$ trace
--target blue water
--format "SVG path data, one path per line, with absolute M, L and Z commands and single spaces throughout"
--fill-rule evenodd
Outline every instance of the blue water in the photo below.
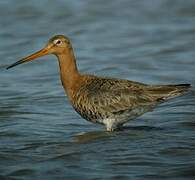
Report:
M 166 84 L 191 83 L 194 87 L 195 81 L 194 75 L 195 69 L 195 0 L 185 0 L 124 0 L 118 1 L 88 0 L 82 1 L 78 0 L 66 1 L 60 0 L 54 1 L 44 0 L 40 1 L 2 0 L 0 4 L 0 127 L 0 180 L 31 180 L 75 179 L 188 179 L 195 179 L 195 93 L 194 88 L 186 95 L 172 100 L 159 106 L 152 112 L 146 114 L 129 123 L 124 131 L 109 133 L 101 126 L 89 123 L 83 119 L 73 110 L 68 101 L 60 82 L 57 62 L 55 56 L 47 56 L 28 64 L 22 65 L 7 71 L 4 67 L 42 48 L 50 37 L 57 34 L 64 34 L 70 38 L 74 47 L 79 69 L 82 72 L 105 76 L 124 78 L 151 84 Z

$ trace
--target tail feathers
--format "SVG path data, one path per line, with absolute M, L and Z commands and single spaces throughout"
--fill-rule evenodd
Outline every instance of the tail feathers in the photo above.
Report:
M 157 86 L 153 86 L 149 91 L 151 96 L 153 96 L 158 101 L 162 101 L 170 99 L 181 95 L 187 93 L 191 86 L 190 84 L 178 84 L 176 85 L 167 85 Z
M 191 84 L 178 84 L 176 85 L 168 85 L 171 86 L 176 87 L 180 87 L 187 88 L 187 89 L 191 87 Z
M 175 91 L 176 95 L 175 96 L 184 94 L 186 92 L 191 88 L 191 84 L 179 84 L 175 85 L 172 85 L 173 89 L 174 87 L 173 94 Z

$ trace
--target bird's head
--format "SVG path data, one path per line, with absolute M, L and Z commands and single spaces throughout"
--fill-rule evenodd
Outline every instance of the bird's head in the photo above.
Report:
M 53 37 L 48 41 L 48 42 L 44 48 L 39 51 L 36 52 L 31 55 L 28 56 L 22 59 L 7 67 L 7 69 L 9 69 L 17 65 L 31 61 L 37 59 L 39 57 L 51 54 L 55 54 L 57 56 L 61 54 L 64 54 L 68 52 L 72 47 L 69 39 L 63 35 L 57 35 Z

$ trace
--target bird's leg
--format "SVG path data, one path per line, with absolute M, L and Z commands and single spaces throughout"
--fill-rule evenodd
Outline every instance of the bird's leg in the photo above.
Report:
M 103 120 L 104 125 L 105 123 L 106 129 L 106 130 L 111 132 L 115 131 L 122 130 L 122 124 L 117 123 L 115 119 L 107 119 Z

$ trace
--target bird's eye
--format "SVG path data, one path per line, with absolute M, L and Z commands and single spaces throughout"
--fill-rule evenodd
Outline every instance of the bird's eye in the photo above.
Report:
M 61 40 L 57 40 L 55 43 L 55 44 L 59 45 L 63 42 Z

